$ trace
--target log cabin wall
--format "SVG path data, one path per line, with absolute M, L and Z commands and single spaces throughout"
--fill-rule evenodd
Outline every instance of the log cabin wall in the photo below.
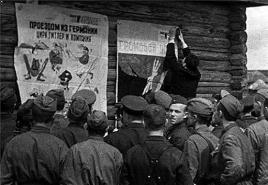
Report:
M 90 2 L 83 1 L 79 2 L 49 1 L 38 1 L 40 5 L 44 4 L 98 13 L 109 16 L 109 50 L 108 63 L 109 67 L 107 88 L 108 110 L 109 115 L 112 119 L 112 109 L 115 102 L 116 72 L 117 48 L 117 27 L 116 23 L 118 19 L 130 20 L 154 23 L 168 25 L 180 25 L 186 42 L 190 47 L 193 53 L 197 55 L 200 59 L 200 68 L 202 75 L 197 92 L 202 96 L 207 96 L 215 93 L 219 93 L 220 89 L 233 90 L 234 95 L 241 96 L 241 85 L 242 77 L 246 72 L 246 19 L 245 8 L 238 5 L 234 6 L 213 3 L 183 2 Z M 14 52 L 14 48 L 17 44 L 17 29 L 14 2 L 3 2 L 1 9 L 1 39 L 0 48 L 1 83 L 16 87 L 16 76 L 14 68 L 14 61 L 13 56 Z

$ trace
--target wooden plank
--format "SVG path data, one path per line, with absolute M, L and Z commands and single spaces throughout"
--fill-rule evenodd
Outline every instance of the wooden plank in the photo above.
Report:
M 247 51 L 247 47 L 245 43 L 243 44 L 235 45 L 231 46 L 230 51 L 231 53 L 236 54 L 241 54 L 239 53 L 245 54 Z
M 212 61 L 200 60 L 199 67 L 199 69 L 203 70 L 214 71 L 222 71 L 220 72 L 228 71 L 230 67 L 229 61 Z
M 232 45 L 237 45 L 246 43 L 247 39 L 247 33 L 244 31 L 233 31 L 235 32 L 231 32 L 230 35 L 230 41 Z
M 230 46 L 230 41 L 228 39 L 222 38 L 215 38 L 195 36 L 184 36 L 185 42 L 190 46 L 196 46 L 216 48 L 229 48 Z
M 3 67 L 10 68 L 14 67 L 14 57 L 11 55 L 0 55 L 0 67 Z
M 220 61 L 224 61 L 229 60 L 230 56 L 229 53 L 221 53 L 215 52 L 203 51 L 191 50 L 193 54 L 195 54 L 199 59 L 204 60 L 213 61 L 217 60 Z
M 229 92 L 232 90 L 228 87 L 198 87 L 197 89 L 197 93 L 200 94 L 219 94 L 222 89 L 223 91 L 223 89 L 228 91 Z
M 1 66 L 0 71 L 0 79 L 1 83 L 3 81 L 15 81 L 17 80 L 16 73 L 14 68 L 2 68 Z
M 199 82 L 198 85 L 200 87 L 230 87 L 230 84 L 229 83 L 215 82 L 207 82 L 201 81 L 203 82 Z

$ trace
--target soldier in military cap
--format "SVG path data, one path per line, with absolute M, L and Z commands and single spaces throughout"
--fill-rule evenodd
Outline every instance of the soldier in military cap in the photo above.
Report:
M 208 185 L 212 183 L 214 179 L 210 179 L 209 174 L 207 174 L 211 172 L 210 165 L 210 152 L 214 151 L 214 150 L 218 145 L 219 140 L 216 136 L 212 134 L 208 127 L 213 113 L 213 108 L 212 102 L 207 99 L 201 98 L 194 98 L 189 100 L 187 104 L 186 110 L 188 114 L 188 121 L 192 125 L 194 125 L 195 133 L 189 137 L 185 144 L 184 152 L 190 171 L 190 173 L 195 184 L 200 185 Z
M 56 112 L 56 101 L 47 96 L 39 96 L 33 101 L 32 113 L 34 124 L 31 131 L 21 134 L 13 138 L 6 146 L 1 163 L 1 184 L 33 184 L 37 185 L 42 184 L 59 184 L 60 174 L 60 165 L 63 161 L 68 149 L 64 142 L 56 137 L 50 134 L 50 128 L 54 113 Z
M 123 126 L 119 130 L 119 131 L 111 133 L 107 136 L 105 137 L 105 141 L 110 144 L 119 149 L 120 152 L 124 155 L 127 151 L 130 148 L 135 145 L 139 143 L 142 143 L 147 135 L 147 132 L 144 127 L 143 118 L 143 111 L 148 104 L 145 99 L 139 96 L 131 95 L 126 95 L 128 96 L 124 96 L 121 100 L 122 108 L 122 120 Z
M 164 108 L 158 105 L 151 104 L 146 107 L 144 111 L 144 116 L 145 126 L 149 133 L 144 142 L 137 145 L 128 150 L 125 160 L 125 166 L 123 176 L 124 183 L 132 185 L 162 184 L 164 185 L 168 184 L 189 185 L 193 184 L 188 168 L 181 151 L 168 142 L 164 136 L 164 130 L 166 119 L 166 112 Z
M 87 118 L 87 129 L 89 134 L 89 138 L 85 141 L 74 145 L 70 150 L 67 155 L 65 159 L 61 176 L 62 180 L 62 184 L 68 184 L 72 181 L 72 184 L 80 185 L 85 184 L 96 184 L 118 185 L 119 183 L 121 169 L 123 164 L 123 160 L 122 155 L 116 148 L 108 144 L 103 141 L 103 137 L 105 133 L 108 126 L 106 114 L 101 111 L 94 110 L 91 115 L 89 114 Z M 99 182 L 101 178 L 101 183 Z
M 54 135 L 61 139 L 66 143 L 68 147 L 70 147 L 75 144 L 86 140 L 88 139 L 88 134 L 84 127 L 84 125 L 86 122 L 87 116 L 89 113 L 89 109 L 88 104 L 85 100 L 85 99 L 80 96 L 76 96 L 72 101 L 71 104 L 67 113 L 67 117 L 68 117 L 70 123 L 67 127 L 56 131 L 52 133 Z
M 92 107 L 96 100 L 96 95 L 94 91 L 87 89 L 82 89 L 74 93 L 71 99 L 73 100 L 74 99 L 79 96 L 80 97 L 84 98 L 86 102 L 87 103 L 89 108 L 89 112 L 93 111 L 92 110 Z
M 236 121 L 239 117 L 242 110 L 239 100 L 230 94 L 223 97 L 218 104 L 216 110 L 213 114 L 218 114 L 218 116 L 222 121 L 224 129 L 221 137 L 219 147 L 218 164 L 219 178 L 220 184 L 239 184 L 252 185 L 252 177 L 255 167 L 255 162 L 254 151 L 251 144 L 249 139 L 242 130 L 237 124 Z
M 189 138 L 191 134 L 187 128 L 187 126 L 185 114 L 185 110 L 187 102 L 186 98 L 183 97 L 179 95 L 170 95 L 172 96 L 172 100 L 171 104 L 169 108 L 168 117 L 168 125 L 166 125 L 166 130 L 165 134 L 170 143 L 177 147 L 178 149 L 183 150 L 185 141 Z
M 64 91 L 61 89 L 51 89 L 53 90 L 49 90 L 46 95 L 56 100 L 57 102 L 57 110 L 53 117 L 53 123 L 51 129 L 51 133 L 56 132 L 56 130 L 58 130 L 62 128 L 66 128 L 68 126 L 69 122 L 68 118 L 66 116 L 63 111 L 63 110 L 65 106 L 66 101 L 65 100 Z
M 265 120 L 265 114 L 267 115 L 268 111 L 268 89 L 262 89 L 257 91 L 257 93 L 254 97 L 254 103 L 257 109 L 259 109 L 258 114 L 258 121 L 252 124 L 247 128 L 246 132 L 248 136 L 249 137 L 255 153 L 256 165 L 256 167 L 253 180 L 254 184 L 259 185 L 261 185 L 268 184 L 268 130 L 268 122 L 267 120 L 268 116 Z

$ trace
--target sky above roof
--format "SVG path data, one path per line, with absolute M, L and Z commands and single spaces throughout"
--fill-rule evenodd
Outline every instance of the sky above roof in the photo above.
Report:
M 248 35 L 247 48 L 248 48 L 247 55 L 248 60 L 247 67 L 250 70 L 268 70 L 268 6 L 265 6 L 261 7 L 247 8 L 247 30 L 246 30 Z

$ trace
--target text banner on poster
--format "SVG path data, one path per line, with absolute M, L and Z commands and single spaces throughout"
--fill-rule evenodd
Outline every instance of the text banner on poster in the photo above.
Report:
M 161 84 L 160 75 L 161 77 L 163 63 L 166 52 L 166 48 L 168 41 L 168 33 L 171 28 L 174 28 L 174 26 L 161 25 L 157 24 L 133 21 L 119 20 L 117 24 L 117 30 L 118 32 L 117 39 L 117 99 L 119 100 L 124 96 L 129 94 L 136 95 L 141 95 L 145 93 L 149 90 L 156 90 Z M 152 86 L 149 88 L 150 84 Z
M 108 20 L 107 16 L 93 13 L 57 7 L 53 7 L 42 5 L 26 4 L 16 3 L 16 12 L 18 35 L 18 46 L 15 50 L 15 67 L 17 75 L 19 89 L 22 102 L 31 97 L 31 95 L 36 93 L 40 94 L 44 94 L 49 90 L 55 88 L 61 88 L 65 90 L 66 99 L 69 100 L 76 91 L 84 88 L 93 90 L 97 96 L 96 102 L 93 106 L 94 109 L 102 110 L 106 112 L 106 90 L 108 66 Z

